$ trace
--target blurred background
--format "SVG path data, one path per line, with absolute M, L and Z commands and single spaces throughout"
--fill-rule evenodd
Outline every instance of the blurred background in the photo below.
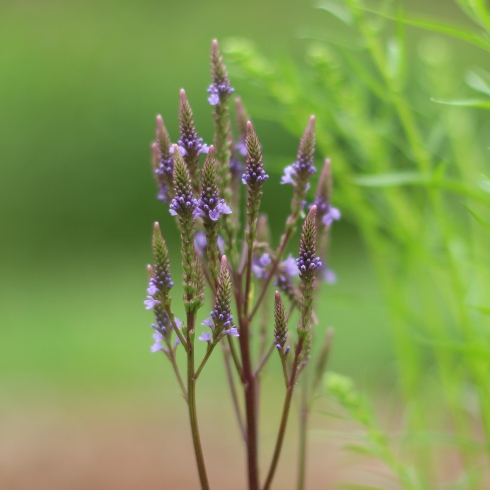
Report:
M 166 209 L 158 201 L 150 167 L 150 143 L 154 137 L 154 115 L 161 113 L 174 141 L 178 133 L 178 90 L 184 86 L 193 108 L 199 135 L 211 142 L 213 126 L 206 90 L 209 84 L 209 52 L 212 38 L 247 37 L 269 56 L 301 57 L 305 44 L 300 35 L 304 28 L 336 29 L 337 23 L 302 0 L 251 0 L 244 2 L 169 0 L 114 1 L 2 0 L 0 7 L 0 447 L 0 485 L 1 489 L 197 488 L 185 408 L 166 360 L 151 352 L 151 314 L 142 308 L 147 280 L 145 266 L 151 259 L 150 240 L 153 221 L 159 220 L 173 256 L 179 261 L 178 232 Z M 330 262 L 338 277 L 337 285 L 322 286 L 318 311 L 322 329 L 332 325 L 337 333 L 331 368 L 354 378 L 360 389 L 387 400 L 386 411 L 394 410 L 390 401 L 396 380 L 387 316 L 373 272 L 356 229 L 347 217 L 334 227 Z M 217 488 L 242 488 L 244 470 L 242 450 L 224 383 L 221 360 L 216 357 L 205 374 L 199 391 L 205 445 Z M 289 205 L 289 189 L 279 186 L 279 168 L 294 161 L 298 142 L 277 123 L 253 118 L 265 152 L 265 163 L 275 160 L 262 209 L 269 214 L 276 240 Z M 313 439 L 311 481 L 331 482 L 350 470 L 341 459 L 338 446 L 320 437 Z M 275 386 L 280 374 L 271 368 L 266 385 L 270 394 L 263 402 L 267 410 L 262 422 L 266 448 L 271 446 L 281 390 Z M 459 11 L 447 1 L 405 1 L 407 9 L 465 24 Z M 282 464 L 285 469 L 296 445 L 294 433 Z M 277 488 L 290 488 L 287 472 L 279 473 Z M 318 427 L 328 427 L 328 417 L 318 415 Z M 242 81 L 231 79 L 239 95 Z M 469 50 L 463 62 L 472 63 Z

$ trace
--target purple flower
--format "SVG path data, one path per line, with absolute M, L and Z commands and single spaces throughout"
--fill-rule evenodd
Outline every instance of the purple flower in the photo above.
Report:
M 184 137 L 180 139 L 177 144 L 180 152 L 183 157 L 192 152 L 192 153 L 197 155 L 202 154 L 207 154 L 209 150 L 209 146 L 203 142 L 203 138 L 198 138 L 197 134 L 189 137 Z M 170 149 L 170 153 L 173 154 L 174 152 L 173 144 Z
M 204 332 L 199 336 L 199 340 L 207 342 L 211 342 L 211 333 L 209 332 Z
M 284 275 L 292 277 L 292 276 L 296 276 L 300 273 L 299 272 L 296 261 L 292 256 L 293 255 L 289 255 L 289 257 L 284 261 L 279 264 L 279 268 L 278 269 L 279 275 Z
M 212 319 L 208 317 L 201 323 L 201 325 L 206 326 L 212 329 L 214 329 L 214 324 Z
M 337 281 L 337 277 L 334 271 L 329 268 L 329 267 L 326 266 L 321 268 L 321 276 L 324 282 L 331 284 L 335 283 Z
M 153 278 L 152 276 L 149 281 L 149 286 L 147 289 L 148 294 L 151 296 L 153 296 L 159 292 L 159 290 L 156 285 L 154 276 Z
M 226 204 L 224 199 L 208 198 L 205 194 L 204 189 L 201 197 L 197 202 L 195 211 L 194 212 L 194 219 L 200 218 L 209 219 L 213 221 L 217 221 L 220 215 L 225 214 L 231 214 L 232 212 L 231 208 Z
M 225 331 L 224 334 L 226 335 L 230 335 L 235 337 L 239 337 L 238 329 L 235 327 L 233 327 Z
M 260 142 L 250 121 L 247 124 L 247 132 L 246 145 L 247 149 L 246 164 L 246 170 L 242 177 L 243 184 L 247 185 L 256 190 L 255 192 L 260 191 L 264 182 L 269 178 L 269 176 L 264 169 L 262 153 Z
M 214 106 L 220 103 L 221 99 L 225 100 L 235 91 L 230 85 L 228 81 L 224 81 L 221 83 L 215 83 L 211 84 L 207 90 L 210 95 L 208 98 L 209 103 Z
M 153 296 L 148 296 L 146 300 L 144 302 L 145 308 L 148 310 L 154 308 L 156 304 L 157 305 L 160 304 L 160 301 L 156 300 Z
M 207 245 L 206 235 L 204 231 L 198 231 L 195 236 L 194 240 L 194 244 L 196 248 L 199 255 L 203 256 L 205 253 Z M 218 234 L 218 247 L 221 254 L 223 254 L 225 241 L 222 236 Z
M 235 149 L 243 156 L 247 156 L 247 148 L 246 143 L 244 139 L 242 139 L 235 144 Z
M 341 216 L 341 215 L 340 211 L 336 208 L 329 206 L 329 208 L 325 215 L 323 216 L 322 221 L 326 226 L 330 226 L 331 225 L 333 221 L 340 220 Z
M 280 183 L 283 184 L 287 184 L 296 185 L 296 183 L 293 178 L 295 176 L 295 172 L 293 166 L 294 165 L 288 165 L 284 170 L 284 175 L 283 175 Z
M 253 264 L 252 265 L 252 270 L 254 274 L 255 274 L 257 278 L 262 278 L 266 279 L 267 278 L 267 274 L 266 269 L 267 267 L 272 261 L 268 253 L 264 253 L 260 258 L 254 260 Z
M 236 155 L 232 154 L 229 165 L 230 171 L 234 179 L 240 179 L 240 181 L 243 174 L 243 170 L 244 168 L 242 164 L 236 156 Z
M 163 335 L 158 331 L 156 331 L 152 336 L 155 342 L 150 348 L 151 352 L 166 351 L 164 347 L 160 344 L 164 339 Z

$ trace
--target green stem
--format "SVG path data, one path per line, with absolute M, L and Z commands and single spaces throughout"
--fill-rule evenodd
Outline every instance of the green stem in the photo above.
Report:
M 302 379 L 302 390 L 300 414 L 299 437 L 299 450 L 298 471 L 297 490 L 303 490 L 305 487 L 306 465 L 307 435 L 307 429 L 309 413 L 308 400 L 308 376 L 307 378 L 308 369 L 306 369 Z
M 266 480 L 264 484 L 263 490 L 269 490 L 273 479 L 275 474 L 281 451 L 286 430 L 289 413 L 292 397 L 294 386 L 288 386 L 286 393 L 283 408 L 280 426 L 273 455 L 268 474 Z
M 222 343 L 223 352 L 224 356 L 225 368 L 232 399 L 233 404 L 239 427 L 244 441 L 246 442 L 247 437 L 239 402 L 236 388 L 235 381 L 231 368 L 229 357 L 230 357 L 230 352 L 226 346 L 226 344 Z
M 207 351 L 198 368 L 194 376 L 194 379 L 196 382 L 202 370 L 207 362 L 219 340 L 210 345 L 208 344 L 209 345 Z
M 179 328 L 177 326 L 175 322 L 174 316 L 170 309 L 170 307 L 168 304 L 165 306 L 165 310 L 171 321 L 173 328 L 181 343 L 186 352 L 189 353 L 189 348 L 188 344 Z
M 175 352 L 172 350 L 167 353 L 167 357 L 168 357 L 172 365 L 183 394 L 185 400 L 188 404 L 188 396 L 186 388 L 182 378 L 180 372 L 179 368 L 176 362 L 175 356 Z
M 199 477 L 202 490 L 210 490 L 209 486 L 202 449 L 198 424 L 196 402 L 196 380 L 194 374 L 194 346 L 191 337 L 194 333 L 195 325 L 195 314 L 192 312 L 187 312 L 187 325 L 188 345 L 189 347 L 187 359 L 188 402 L 189 413 L 192 436 L 196 461 L 198 469 Z

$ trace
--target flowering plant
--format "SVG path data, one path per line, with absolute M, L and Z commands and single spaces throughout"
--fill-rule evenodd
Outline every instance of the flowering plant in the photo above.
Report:
M 313 310 L 314 293 L 319 279 L 333 281 L 335 276 L 326 265 L 328 233 L 332 222 L 340 218 L 340 212 L 331 205 L 331 162 L 326 159 L 319 181 L 315 198 L 305 218 L 306 195 L 310 187 L 310 178 L 316 171 L 314 164 L 315 140 L 315 118 L 311 116 L 299 145 L 296 162 L 286 168 L 281 183 L 293 185 L 291 211 L 278 247 L 272 248 L 266 216 L 259 213 L 264 184 L 270 178 L 264 167 L 261 144 L 240 100 L 235 99 L 238 133 L 237 139 L 232 134 L 229 112 L 229 99 L 233 92 L 217 41 L 213 41 L 211 53 L 212 83 L 208 90 L 215 125 L 214 144 L 207 146 L 197 134 L 190 105 L 184 90 L 180 92 L 180 139 L 173 145 L 161 117 L 157 116 L 156 141 L 153 145 L 153 169 L 158 188 L 158 199 L 169 205 L 169 213 L 176 218 L 182 240 L 183 298 L 186 318 L 184 322 L 175 317 L 169 295 L 174 283 L 171 278 L 169 253 L 158 223 L 155 223 L 152 243 L 154 264 L 148 266 L 149 276 L 148 297 L 145 303 L 147 309 L 152 309 L 155 317 L 152 352 L 162 352 L 171 362 L 188 408 L 197 466 L 202 489 L 210 489 L 199 433 L 196 398 L 196 384 L 205 365 L 219 344 L 222 350 L 237 418 L 247 450 L 248 484 L 251 490 L 270 489 L 280 455 L 295 387 L 301 381 L 303 393 L 302 413 L 307 414 L 327 362 L 332 336 L 329 329 L 312 377 L 308 375 L 315 316 Z M 274 451 L 264 483 L 259 483 L 257 411 L 261 372 L 276 350 L 284 375 L 285 399 Z M 196 362 L 195 347 L 199 310 L 203 307 L 206 283 L 213 303 L 213 309 L 201 325 L 210 329 L 201 332 L 196 339 L 207 344 L 206 352 L 201 362 Z M 274 329 L 255 325 L 259 310 L 266 308 L 272 282 L 277 288 L 274 294 Z M 303 218 L 298 258 L 284 258 L 286 248 Z M 306 414 L 303 418 L 299 471 L 299 487 L 303 486 L 306 448 Z M 244 236 L 240 236 L 240 195 L 243 188 L 246 193 Z M 186 377 L 181 375 L 176 359 L 178 345 L 188 361 Z M 288 322 L 294 309 L 299 310 L 299 322 L 293 335 L 288 329 Z M 251 337 L 257 334 L 261 335 L 257 364 L 253 359 Z M 243 389 L 245 418 L 238 400 L 237 384 Z M 290 303 L 287 312 L 282 297 Z M 201 154 L 207 154 L 201 167 Z M 253 289 L 260 291 L 255 299 Z

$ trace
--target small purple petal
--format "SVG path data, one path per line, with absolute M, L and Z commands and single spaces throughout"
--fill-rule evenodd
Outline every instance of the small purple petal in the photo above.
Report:
M 297 266 L 296 261 L 292 256 L 293 255 L 289 255 L 289 257 L 284 261 L 280 264 L 280 268 L 283 273 L 289 276 L 296 276 L 299 274 L 299 270 Z
M 323 218 L 322 222 L 327 226 L 331 225 L 333 221 L 339 220 L 341 218 L 341 214 L 339 210 L 337 208 L 331 207 L 329 209 Z
M 272 260 L 271 259 L 268 253 L 264 253 L 260 258 L 259 261 L 262 266 L 265 267 L 270 264 Z
M 295 185 L 296 183 L 293 178 L 296 174 L 294 169 L 292 165 L 288 166 L 284 169 L 284 175 L 283 175 L 280 183 L 283 184 L 290 184 Z
M 211 340 L 211 333 L 209 332 L 204 332 L 199 336 L 199 340 L 207 342 L 210 342 Z
M 160 301 L 157 300 L 150 296 L 148 296 L 147 300 L 144 301 L 144 304 L 147 310 L 154 308 L 155 305 L 160 304 Z
M 226 335 L 230 335 L 235 337 L 239 337 L 238 329 L 234 327 L 231 328 L 225 331 L 224 334 Z
M 214 323 L 212 319 L 210 318 L 206 318 L 201 324 L 201 325 L 209 327 L 212 329 L 214 329 Z

